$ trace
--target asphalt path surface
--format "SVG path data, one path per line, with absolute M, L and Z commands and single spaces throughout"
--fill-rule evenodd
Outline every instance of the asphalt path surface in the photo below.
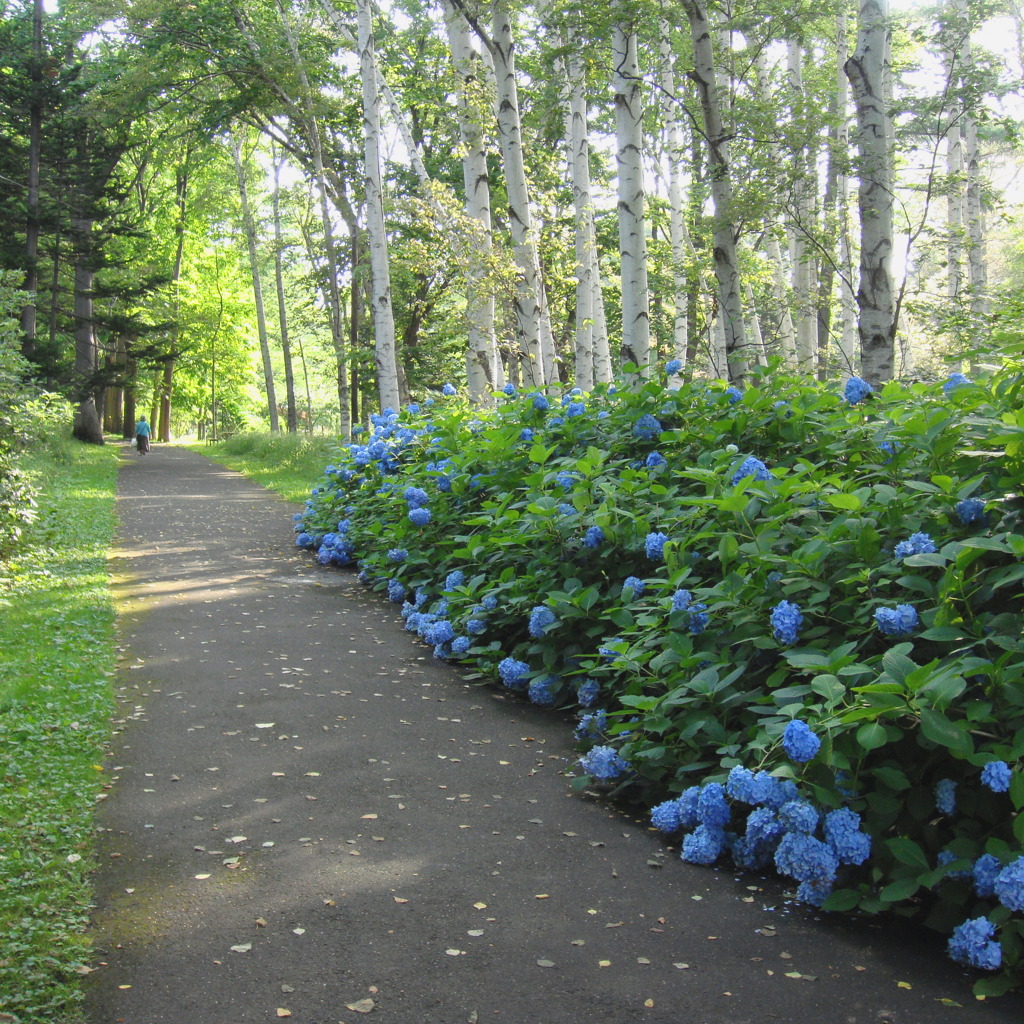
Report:
M 970 977 L 946 958 L 942 938 L 895 924 L 834 919 L 791 903 L 780 880 L 688 865 L 646 824 L 569 790 L 575 755 L 570 720 L 467 680 L 404 630 L 398 609 L 344 571 L 324 569 L 293 545 L 292 506 L 225 468 L 183 448 L 163 445 L 144 458 L 126 448 L 118 489 L 119 534 L 112 562 L 120 620 L 119 708 L 100 811 L 94 970 L 87 980 L 91 1024 L 253 1024 L 288 1019 L 298 1024 L 482 1024 L 762 1024 L 772 1022 L 847 1024 L 1021 1024 L 1024 1004 L 1017 996 L 980 1004 L 970 996 Z

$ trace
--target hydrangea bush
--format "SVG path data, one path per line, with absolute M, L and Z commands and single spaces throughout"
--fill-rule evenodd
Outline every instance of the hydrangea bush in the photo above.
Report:
M 1008 369 L 990 381 L 828 388 L 776 374 L 740 390 L 704 381 L 668 388 L 664 379 L 602 385 L 586 396 L 503 390 L 493 410 L 468 409 L 457 395 L 373 419 L 372 433 L 340 449 L 296 522 L 297 541 L 328 565 L 358 565 L 361 580 L 400 604 L 407 627 L 447 658 L 541 706 L 579 708 L 580 781 L 652 809 L 652 825 L 678 840 L 685 861 L 778 872 L 793 881 L 796 899 L 830 911 L 892 912 L 920 918 L 947 935 L 953 960 L 984 972 L 977 993 L 997 994 L 1019 979 L 1024 958 L 1024 645 L 1021 640 L 1024 527 L 1020 521 L 1024 416 L 1019 410 L 1020 373 Z

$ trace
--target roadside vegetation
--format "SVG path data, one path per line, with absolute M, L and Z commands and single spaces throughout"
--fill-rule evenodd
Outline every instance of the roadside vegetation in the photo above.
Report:
M 690 862 L 777 872 L 792 881 L 796 900 L 834 912 L 894 913 L 923 920 L 949 938 L 949 955 L 962 966 L 981 970 L 975 994 L 996 995 L 1019 981 L 1024 958 L 1024 649 L 1021 645 L 1024 451 L 1020 351 L 995 375 L 871 387 L 856 377 L 840 388 L 774 373 L 744 390 L 703 380 L 676 387 L 671 363 L 660 378 L 559 394 L 506 390 L 494 412 L 469 407 L 450 384 L 436 400 L 375 418 L 371 433 L 338 448 L 295 523 L 298 545 L 316 552 L 320 564 L 357 567 L 362 581 L 402 607 L 408 627 L 434 648 L 435 656 L 475 668 L 483 684 L 502 685 L 543 706 L 578 708 L 579 781 L 644 806 Z
M 89 956 L 86 932 L 91 903 L 89 874 L 93 866 L 93 811 L 102 780 L 102 762 L 113 703 L 110 679 L 114 664 L 114 612 L 108 586 L 107 554 L 113 532 L 117 451 L 50 437 L 18 455 L 18 481 L 35 492 L 34 505 L 20 522 L 18 542 L 0 562 L 0 954 L 0 1009 L 26 1024 L 60 1024 L 80 1020 L 80 977 Z

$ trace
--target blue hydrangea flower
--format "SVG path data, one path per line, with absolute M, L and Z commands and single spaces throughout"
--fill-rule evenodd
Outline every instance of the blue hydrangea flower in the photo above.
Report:
M 650 819 L 653 827 L 666 834 L 671 834 L 683 827 L 680 816 L 681 809 L 679 799 L 670 799 L 652 808 Z
M 529 673 L 529 665 L 508 656 L 499 663 L 498 670 L 499 675 L 506 686 L 513 689 L 522 689 L 526 684 L 522 677 Z
M 669 539 L 668 535 L 659 531 L 654 531 L 647 534 L 645 541 L 645 554 L 648 559 L 654 561 L 659 561 L 663 559 L 664 555 L 664 548 Z
M 486 629 L 486 620 L 479 618 L 472 618 L 466 622 L 465 628 L 467 633 L 474 636 L 482 634 Z
M 803 763 L 811 760 L 817 753 L 822 742 L 802 720 L 794 719 L 787 724 L 783 734 L 783 747 L 788 757 L 795 762 Z
M 863 401 L 873 394 L 873 389 L 871 385 L 860 377 L 852 376 L 847 382 L 844 389 L 844 398 L 851 405 L 855 405 Z
M 683 362 L 679 359 L 672 359 L 667 362 L 665 368 L 666 373 L 669 377 L 677 374 L 683 369 Z
M 566 418 L 572 418 L 580 416 L 584 414 L 586 410 L 585 403 L 577 401 L 575 402 L 569 402 L 566 406 Z
M 392 579 L 388 581 L 387 592 L 389 600 L 394 603 L 400 603 L 404 601 L 406 594 L 406 589 L 400 581 L 396 579 Z
M 1002 965 L 1002 952 L 1000 943 L 994 940 L 995 926 L 986 917 L 977 917 L 963 922 L 955 928 L 948 942 L 948 952 L 951 959 L 963 965 L 985 970 L 996 970 Z
M 540 706 L 552 706 L 555 702 L 560 681 L 558 677 L 553 675 L 545 675 L 532 681 L 528 688 L 528 696 L 531 702 Z
M 394 562 L 402 562 L 406 560 L 408 556 L 408 551 L 403 548 L 393 548 L 388 550 L 387 554 L 389 559 Z
M 415 487 L 409 487 L 404 491 L 403 496 L 409 508 L 413 509 L 425 506 L 429 500 L 429 496 L 423 489 Z
M 511 397 L 515 397 L 518 393 L 515 385 L 510 382 L 505 384 L 502 390 L 505 395 Z
M 797 643 L 799 631 L 803 622 L 803 617 L 798 605 L 783 599 L 772 611 L 770 615 L 770 621 L 775 638 L 782 644 L 791 645 Z
M 609 662 L 613 662 L 620 657 L 620 653 L 608 646 L 600 646 L 598 652 L 605 661 Z M 624 640 L 620 637 L 612 637 L 605 641 L 605 645 L 614 644 L 621 644 Z
M 745 458 L 733 475 L 731 482 L 734 486 L 747 477 L 752 477 L 756 481 L 772 481 L 772 476 L 765 463 L 752 456 Z
M 581 707 L 592 707 L 600 694 L 600 684 L 596 679 L 588 678 L 577 686 L 576 699 Z
M 454 396 L 457 392 L 455 386 L 450 383 L 446 383 L 441 390 L 443 395 L 448 396 Z
M 976 523 L 983 524 L 987 519 L 985 512 L 985 504 L 982 500 L 975 498 L 966 498 L 957 503 L 954 510 L 956 516 L 965 527 Z
M 731 815 L 731 810 L 726 798 L 724 786 L 717 783 L 708 783 L 701 788 L 697 804 L 697 818 L 703 824 L 719 830 L 723 830 L 729 822 Z
M 607 717 L 603 709 L 599 711 L 581 716 L 575 728 L 575 736 L 577 740 L 582 741 L 590 739 L 597 739 L 603 736 L 607 727 Z
M 787 832 L 783 837 L 775 853 L 775 863 L 779 872 L 802 882 L 816 882 L 829 884 L 834 881 L 839 864 L 838 859 L 830 847 L 817 838 L 801 832 Z
M 909 635 L 921 624 L 915 608 L 908 604 L 899 604 L 895 608 L 883 607 L 876 610 L 874 615 L 877 627 L 882 633 L 892 636 L 904 636 Z
M 934 792 L 937 810 L 942 814 L 948 816 L 954 815 L 956 811 L 956 782 L 950 779 L 941 779 L 935 785 Z
M 941 850 L 937 856 L 937 863 L 939 867 L 951 864 L 962 859 L 956 853 L 951 850 Z M 966 879 L 972 877 L 972 868 L 970 864 L 965 861 L 965 866 L 951 871 L 947 872 L 945 877 L 955 879 Z
M 801 832 L 809 835 L 814 833 L 818 825 L 819 815 L 817 810 L 808 802 L 801 800 L 788 801 L 779 808 L 778 815 L 779 820 L 786 832 Z
M 594 747 L 583 757 L 578 762 L 585 772 L 597 779 L 608 781 L 616 779 L 629 771 L 630 767 L 629 763 L 621 757 L 613 747 L 604 745 L 599 745 Z
M 588 528 L 584 536 L 583 543 L 585 547 L 592 549 L 596 549 L 603 543 L 605 536 L 601 527 L 596 525 Z
M 444 586 L 444 590 L 451 591 L 465 584 L 465 573 L 461 570 L 456 569 L 449 573 L 446 577 Z
M 644 439 L 652 439 L 658 436 L 662 431 L 662 425 L 652 414 L 646 413 L 641 415 L 634 425 L 632 433 L 637 437 Z
M 744 767 L 737 765 L 730 770 L 726 783 L 726 793 L 734 800 L 749 804 L 756 804 L 757 800 L 754 793 L 755 787 L 755 777 L 753 772 Z
M 842 864 L 859 865 L 864 863 L 870 854 L 871 846 L 871 837 L 860 830 L 861 819 L 859 814 L 847 808 L 840 808 L 826 814 L 823 829 L 825 840 L 833 850 Z
M 555 481 L 561 487 L 566 490 L 572 489 L 577 479 L 573 473 L 564 471 L 556 474 Z
M 429 509 L 424 507 L 418 507 L 410 510 L 408 514 L 408 518 L 414 525 L 422 527 L 430 523 L 432 519 L 432 515 Z
M 494 611 L 498 605 L 497 597 L 493 595 L 488 595 L 483 598 L 481 605 L 485 611 Z
M 672 611 L 685 611 L 691 605 L 692 599 L 692 595 L 690 591 L 685 589 L 679 589 L 673 594 L 672 603 Z
M 989 854 L 983 854 L 976 861 L 972 870 L 973 883 L 977 895 L 982 898 L 992 898 L 995 894 L 995 882 L 1004 865 L 996 856 Z
M 646 589 L 646 585 L 644 581 L 634 576 L 628 576 L 623 584 L 622 593 L 623 600 L 628 601 L 634 598 L 642 597 Z
M 730 386 L 725 389 L 724 394 L 727 398 L 730 405 L 738 403 L 743 398 L 743 392 L 738 388 L 734 386 Z
M 755 779 L 759 788 L 759 804 L 777 811 L 784 803 L 798 798 L 799 793 L 795 780 L 778 778 L 764 771 L 756 773 Z
M 558 621 L 554 612 L 546 606 L 541 605 L 533 608 L 530 615 L 528 629 L 530 636 L 537 639 L 542 638 L 549 629 Z
M 657 469 L 668 464 L 666 458 L 656 451 L 652 451 L 647 457 L 645 461 L 646 468 L 651 469 Z
M 943 384 L 943 392 L 947 395 L 959 387 L 964 385 L 968 385 L 972 382 L 962 372 L 953 372 Z
M 528 428 L 523 428 L 520 434 L 520 439 L 526 442 L 531 442 L 534 438 L 534 433 L 532 429 Z
M 993 792 L 1000 793 L 1008 791 L 1012 777 L 1011 770 L 1005 761 L 996 760 L 986 764 L 982 772 L 981 779 L 982 783 Z
M 689 632 L 695 636 L 699 635 L 705 631 L 709 622 L 709 614 L 707 611 L 707 605 L 703 603 L 695 603 L 690 605 L 688 609 L 689 615 Z
M 702 823 L 691 833 L 684 838 L 681 854 L 681 859 L 689 863 L 709 865 L 714 863 L 721 855 L 725 848 L 726 842 L 726 836 L 723 830 Z
M 767 807 L 757 807 L 747 816 L 746 831 L 745 836 L 749 844 L 761 847 L 774 847 L 784 834 L 785 830 L 774 811 Z
M 425 638 L 428 642 L 436 646 L 440 644 L 448 643 L 455 638 L 456 632 L 451 622 L 446 619 L 442 619 L 433 623 L 430 627 Z
M 469 651 L 472 642 L 469 636 L 462 635 L 454 638 L 451 642 L 451 650 L 454 655 L 461 656 Z
M 994 884 L 995 895 L 1004 906 L 1013 911 L 1024 911 L 1024 856 L 1019 856 L 1015 861 L 1003 868 L 996 877 Z
M 313 536 L 307 532 L 303 531 L 296 536 L 295 541 L 296 546 L 307 548 L 311 548 L 313 545 Z
M 542 411 L 546 411 L 550 408 L 550 404 L 546 396 L 539 393 L 532 394 L 532 403 L 535 410 Z
M 938 550 L 931 537 L 927 533 L 917 532 L 910 535 L 909 539 L 898 543 L 894 550 L 894 557 L 898 561 L 911 555 L 918 554 L 934 553 Z

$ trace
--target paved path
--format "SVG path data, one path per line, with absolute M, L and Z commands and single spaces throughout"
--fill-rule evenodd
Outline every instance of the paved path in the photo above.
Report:
M 822 919 L 785 903 L 779 883 L 686 865 L 640 822 L 631 822 L 593 801 L 570 796 L 565 772 L 574 759 L 567 720 L 468 683 L 405 632 L 395 607 L 361 588 L 350 573 L 322 569 L 292 545 L 291 507 L 238 475 L 183 449 L 160 445 L 145 459 L 126 452 L 119 492 L 120 534 L 113 567 L 121 617 L 120 715 L 107 770 L 111 787 L 101 810 L 100 868 L 94 930 L 97 970 L 89 977 L 91 1024 L 253 1024 L 289 1018 L 297 1024 L 465 1024 L 730 1024 L 1020 1023 L 1020 999 L 978 1005 L 936 936 Z

